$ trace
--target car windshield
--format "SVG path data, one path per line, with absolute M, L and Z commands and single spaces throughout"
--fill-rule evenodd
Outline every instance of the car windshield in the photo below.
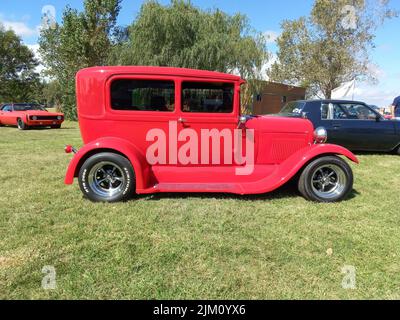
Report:
M 305 102 L 300 102 L 292 101 L 294 102 L 290 102 L 285 105 L 280 112 L 280 114 L 299 115 L 300 115 L 305 105 Z
M 35 104 L 16 104 L 13 107 L 15 112 L 16 111 L 23 111 L 36 110 L 45 111 L 45 110 L 41 105 Z

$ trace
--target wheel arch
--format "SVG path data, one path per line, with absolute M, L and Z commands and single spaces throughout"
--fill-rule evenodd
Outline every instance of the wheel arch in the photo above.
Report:
M 341 156 L 346 158 L 354 163 L 359 164 L 359 160 L 352 152 L 345 148 L 337 145 L 325 144 L 315 145 L 311 146 L 309 150 L 305 152 L 303 149 L 300 157 L 296 154 L 289 158 L 284 165 L 284 167 L 293 166 L 293 170 L 287 174 L 285 178 L 283 178 L 285 182 L 283 184 L 288 182 L 293 179 L 301 175 L 305 168 L 312 162 L 319 158 L 330 156 Z M 282 171 L 286 170 L 281 168 L 281 172 Z
M 116 138 L 105 138 L 103 139 L 97 140 L 86 145 L 77 152 L 69 164 L 65 178 L 65 184 L 72 184 L 75 177 L 78 177 L 79 171 L 84 162 L 93 155 L 104 152 L 108 152 L 118 154 L 129 160 L 135 172 L 136 180 L 136 188 L 141 189 L 145 188 L 149 180 L 149 167 L 145 158 L 137 148 L 131 143 L 122 139 Z
M 303 172 L 308 165 L 314 161 L 320 158 L 331 156 L 344 157 L 349 160 L 353 162 L 355 162 L 342 154 L 336 153 L 321 153 L 312 158 L 309 159 L 309 160 L 302 164 L 301 168 L 290 178 L 289 178 L 287 182 L 292 181 L 297 181 L 300 177 Z
M 74 177 L 78 177 L 80 169 L 86 160 L 93 156 L 94 155 L 101 153 L 112 153 L 120 155 L 129 160 L 129 159 L 126 155 L 119 151 L 115 149 L 109 148 L 97 148 L 89 151 L 82 156 L 77 165 L 74 172 Z
M 242 185 L 242 190 L 244 194 L 259 193 L 264 193 L 273 191 L 286 184 L 302 172 L 307 165 L 309 163 L 320 157 L 332 155 L 343 156 L 356 163 L 360 163 L 359 162 L 356 156 L 348 150 L 341 146 L 326 144 L 317 144 L 315 145 L 311 145 L 298 151 L 277 166 L 277 168 L 272 175 L 266 177 L 254 183 L 247 183 Z

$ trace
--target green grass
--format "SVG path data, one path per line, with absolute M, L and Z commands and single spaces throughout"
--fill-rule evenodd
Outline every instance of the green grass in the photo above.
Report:
M 110 204 L 97 204 L 84 200 L 77 184 L 65 187 L 63 180 L 67 165 L 71 157 L 63 152 L 64 145 L 69 143 L 81 147 L 81 142 L 77 124 L 66 122 L 61 130 L 39 130 L 19 131 L 14 128 L 0 128 L 1 180 L 0 207 L 0 299 L 94 298 L 125 299 L 349 299 L 400 298 L 400 214 L 399 205 L 400 173 L 399 169 L 400 157 L 392 155 L 360 155 L 361 165 L 353 166 L 355 173 L 355 192 L 349 200 L 336 204 L 319 204 L 307 202 L 299 196 L 294 188 L 287 187 L 268 195 L 243 197 L 226 195 L 154 195 L 140 196 L 126 203 Z M 345 264 L 355 266 L 357 271 L 357 289 L 343 290 L 341 283 L 344 275 L 340 271 Z M 42 266 L 53 265 L 57 272 L 57 290 L 42 290 Z M 333 255 L 326 254 L 328 247 L 333 249 Z

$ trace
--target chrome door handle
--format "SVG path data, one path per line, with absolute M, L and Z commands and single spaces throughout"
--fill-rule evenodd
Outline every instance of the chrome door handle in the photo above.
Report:
M 178 122 L 183 123 L 187 122 L 187 120 L 181 117 L 178 119 Z

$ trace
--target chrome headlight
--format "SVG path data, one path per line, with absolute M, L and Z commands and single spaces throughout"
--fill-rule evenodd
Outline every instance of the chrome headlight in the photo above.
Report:
M 319 127 L 315 129 L 314 134 L 314 142 L 317 144 L 322 144 L 326 142 L 328 137 L 327 130 L 323 127 Z
M 31 119 L 33 120 L 37 120 L 37 116 L 32 116 Z
M 59 120 L 62 120 L 62 116 L 57 116 L 58 121 Z

